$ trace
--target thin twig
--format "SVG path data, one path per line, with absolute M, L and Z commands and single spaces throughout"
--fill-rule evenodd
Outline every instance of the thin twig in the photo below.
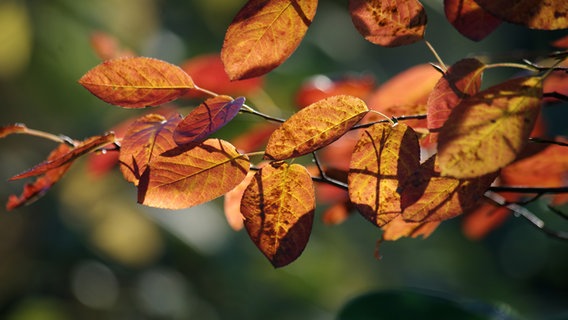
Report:
M 366 128 L 370 127 L 375 124 L 380 123 L 384 123 L 388 122 L 392 123 L 394 120 L 394 122 L 410 120 L 419 120 L 426 119 L 427 114 L 419 114 L 417 115 L 402 116 L 394 117 L 390 118 L 392 119 L 387 120 L 385 119 L 356 125 L 351 128 L 352 130 Z
M 556 214 L 564 219 L 568 220 L 568 214 L 549 204 L 547 206 L 549 210 Z
M 555 98 L 561 100 L 568 101 L 568 96 L 555 91 L 553 92 L 549 92 L 543 93 L 543 97 Z
M 540 143 L 553 144 L 557 145 L 562 146 L 568 147 L 568 143 L 554 140 L 547 139 L 536 137 L 532 137 L 528 139 L 530 140 L 529 141 L 536 143 Z
M 537 194 L 546 193 L 551 194 L 568 193 L 568 186 L 558 187 L 538 187 L 516 186 L 491 186 L 488 190 L 495 192 L 507 192 L 533 194 Z
M 322 166 L 316 153 L 317 152 L 312 152 L 313 158 L 313 160 L 317 167 L 320 175 L 320 177 L 312 177 L 312 180 L 327 183 L 333 185 L 346 190 L 348 189 L 348 185 L 345 183 L 338 180 L 332 178 L 328 176 Z
M 281 123 L 285 122 L 285 119 L 283 119 L 264 114 L 245 104 L 244 103 L 240 111 L 246 113 L 254 114 L 255 115 L 267 120 L 275 122 Z

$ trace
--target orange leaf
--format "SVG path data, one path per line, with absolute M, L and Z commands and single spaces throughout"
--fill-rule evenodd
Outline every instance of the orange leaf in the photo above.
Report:
M 444 8 L 446 17 L 451 24 L 463 35 L 473 41 L 479 41 L 483 39 L 495 30 L 500 25 L 502 21 L 491 14 L 487 12 L 476 3 L 475 0 L 444 0 Z
M 568 49 L 568 35 L 566 35 L 554 41 L 551 45 L 555 47 L 564 49 Z
M 184 145 L 192 143 L 198 143 L 206 139 L 207 137 L 221 128 L 233 119 L 238 113 L 245 102 L 245 98 L 241 97 L 234 99 L 228 96 L 216 96 L 205 101 L 193 110 L 178 124 L 173 133 L 174 141 L 179 145 Z
M 452 110 L 465 98 L 476 94 L 479 90 L 481 83 L 481 77 L 485 65 L 478 60 L 472 58 L 468 58 L 459 61 L 450 67 L 442 78 L 438 82 L 429 96 L 427 104 L 427 118 L 428 128 L 431 133 L 430 137 L 432 142 L 436 141 L 438 132 L 450 115 Z
M 127 49 L 120 48 L 119 41 L 114 37 L 108 34 L 103 32 L 98 31 L 94 32 L 90 35 L 90 43 L 96 55 L 102 60 L 107 60 L 122 57 L 132 57 L 136 55 L 133 52 Z
M 332 205 L 328 208 L 322 213 L 322 220 L 324 224 L 329 225 L 337 225 L 342 223 L 350 216 L 352 211 L 350 210 L 349 203 L 344 202 L 340 201 Z
M 297 93 L 295 100 L 298 108 L 303 108 L 309 105 L 325 98 L 337 95 L 349 95 L 361 98 L 362 99 L 366 99 L 373 89 L 375 85 L 375 81 L 373 77 L 369 75 L 364 75 L 359 77 L 351 76 L 347 76 L 337 80 L 333 80 L 323 75 L 320 75 L 313 77 L 303 84 Z
M 27 127 L 24 124 L 18 123 L 14 124 L 0 127 L 0 138 L 3 138 L 11 134 L 23 133 L 27 131 Z
M 402 216 L 399 216 L 381 228 L 383 229 L 382 240 L 389 241 L 393 241 L 397 240 L 402 237 L 409 237 L 416 238 L 419 236 L 426 238 L 430 236 L 435 230 L 442 221 L 424 222 L 408 222 L 403 220 Z
M 230 142 L 237 147 L 237 149 L 245 153 L 250 152 L 257 151 L 266 144 L 271 134 L 278 128 L 278 124 L 271 122 L 260 122 L 250 128 L 245 132 L 235 137 Z
M 266 148 L 265 159 L 280 160 L 296 157 L 310 153 L 327 145 L 341 137 L 344 134 L 364 116 L 368 111 L 366 104 L 360 99 L 355 97 L 341 95 L 327 98 L 319 101 L 299 111 L 293 115 L 278 128 L 270 137 Z
M 568 74 L 564 71 L 560 71 L 558 72 L 552 72 L 544 79 L 543 86 L 543 92 L 549 93 L 554 92 L 564 95 L 568 95 Z M 550 103 L 557 102 L 561 102 L 560 100 L 552 97 L 546 97 L 543 101 Z M 568 61 L 566 60 L 559 64 L 559 67 L 568 67 Z
M 234 146 L 225 141 L 218 139 L 208 139 L 197 145 L 188 149 L 182 148 L 176 148 L 155 156 L 143 172 L 138 185 L 138 202 L 145 205 L 159 208 L 172 209 L 180 209 L 195 206 L 212 200 L 228 192 L 239 184 L 245 177 L 249 169 L 250 163 L 247 156 L 238 153 Z M 169 139 L 169 145 L 173 144 L 173 139 Z
M 296 164 L 289 165 L 285 163 L 272 163 L 272 165 L 264 167 L 259 171 L 245 191 L 241 204 L 241 211 L 245 218 L 245 226 L 250 237 L 255 244 L 268 259 L 274 267 L 281 267 L 290 263 L 299 257 L 303 251 L 309 239 L 313 222 L 315 206 L 315 194 L 310 175 L 303 166 Z
M 241 230 L 244 226 L 244 217 L 241 211 L 241 200 L 246 189 L 251 182 L 256 173 L 255 171 L 249 171 L 243 181 L 240 183 L 233 189 L 228 192 L 224 195 L 224 208 L 225 216 L 229 225 L 233 230 L 237 231 Z
M 455 108 L 441 130 L 438 138 L 439 144 L 439 157 L 441 173 L 458 178 L 469 178 L 481 176 L 496 171 L 512 162 L 517 156 L 525 145 L 540 111 L 540 100 L 542 96 L 542 79 L 538 77 L 524 77 L 513 79 L 482 91 L 475 95 L 465 99 Z
M 378 123 L 366 129 L 354 149 L 348 176 L 349 196 L 351 201 L 365 218 L 380 227 L 391 221 L 401 213 L 400 197 L 398 190 L 411 175 L 420 166 L 420 149 L 417 136 L 411 128 L 402 123 L 392 126 L 386 123 Z
M 424 35 L 427 18 L 425 11 L 419 1 L 415 0 L 398 0 L 392 1 L 370 0 L 350 0 L 349 7 L 353 23 L 358 31 L 362 35 L 369 41 L 375 44 L 388 47 L 392 47 L 410 44 L 422 40 Z
M 420 166 L 420 167 L 405 184 L 401 187 L 402 215 L 404 220 L 414 222 L 423 222 L 447 220 L 461 214 L 474 208 L 485 192 L 498 175 L 498 173 L 491 173 L 478 178 L 466 179 L 459 179 L 441 176 L 439 171 L 436 154 Z
M 508 208 L 496 205 L 486 201 L 481 201 L 478 206 L 473 208 L 470 212 L 466 212 L 463 218 L 463 223 L 462 228 L 465 236 L 472 240 L 480 240 L 493 230 L 504 223 L 509 216 L 511 216 L 511 212 Z M 515 201 L 519 199 L 518 194 L 512 194 L 512 196 L 507 198 L 508 201 Z
M 317 0 L 249 0 L 232 21 L 227 30 L 221 53 L 221 57 L 227 73 L 232 80 L 250 78 L 265 74 L 283 63 L 293 52 L 297 48 L 304 36 L 316 13 Z
M 126 57 L 105 61 L 89 71 L 79 80 L 80 84 L 100 99 L 108 103 L 128 108 L 138 108 L 163 104 L 174 100 L 181 96 L 189 89 L 194 88 L 193 80 L 179 67 L 157 59 L 142 57 Z
M 260 89 L 263 84 L 263 78 L 261 77 L 251 79 L 231 81 L 226 73 L 219 54 L 208 54 L 191 58 L 182 64 L 181 67 L 185 72 L 191 76 L 195 85 L 213 92 L 222 93 L 228 95 L 240 95 L 251 94 Z M 189 90 L 184 97 L 198 97 L 204 94 L 196 90 Z
M 29 204 L 36 200 L 51 188 L 64 175 L 71 165 L 71 161 L 66 163 L 45 171 L 43 175 L 37 178 L 35 182 L 25 185 L 22 193 L 19 197 L 11 194 L 5 207 L 8 211 L 12 210 L 23 205 Z M 72 148 L 66 144 L 60 144 L 56 149 L 51 152 L 47 159 L 47 162 L 53 161 L 72 151 Z
M 519 0 L 515 1 L 505 0 L 475 0 L 482 8 L 499 18 L 505 21 L 513 23 L 520 24 L 532 29 L 551 30 L 568 28 L 568 2 L 564 1 L 532 0 Z
M 81 156 L 114 142 L 115 138 L 114 133 L 107 133 L 101 136 L 95 136 L 87 139 L 79 143 L 68 152 L 63 154 L 57 153 L 57 158 L 55 155 L 46 161 L 41 163 L 26 171 L 10 178 L 10 180 L 15 180 L 38 175 L 43 174 L 49 171 L 70 163 L 71 163 Z

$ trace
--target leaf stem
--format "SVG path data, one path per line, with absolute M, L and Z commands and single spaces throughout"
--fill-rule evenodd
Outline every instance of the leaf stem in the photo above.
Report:
M 386 120 L 379 120 L 367 123 L 355 125 L 349 130 L 352 130 L 366 128 L 370 127 L 375 124 L 388 122 L 395 123 L 400 121 L 413 120 L 419 120 L 426 119 L 427 114 L 418 114 L 416 115 L 403 116 L 395 117 L 390 118 L 392 119 Z
M 212 97 L 215 97 L 220 95 L 212 91 L 208 90 L 204 88 L 199 87 L 196 85 L 194 85 L 194 89 L 201 92 L 206 94 Z
M 245 104 L 244 103 L 240 111 L 243 112 L 253 114 L 262 118 L 266 120 L 272 121 L 276 122 L 281 123 L 285 122 L 285 120 L 280 118 L 270 116 L 260 112 Z
M 390 118 L 386 115 L 383 113 L 376 110 L 370 110 L 369 112 L 375 113 L 383 117 L 390 122 L 392 126 L 394 126 L 398 123 L 397 122 L 394 118 Z
M 483 67 L 486 69 L 503 67 L 512 68 L 522 69 L 527 70 L 533 72 L 539 72 L 540 70 L 534 66 L 525 64 L 508 62 L 504 62 L 500 63 L 496 63 L 488 64 Z
M 439 55 L 434 48 L 430 43 L 430 42 L 424 39 L 424 42 L 430 51 L 431 51 L 438 62 L 440 67 L 444 73 L 447 71 L 447 67 Z
M 64 143 L 68 144 L 72 146 L 76 146 L 77 142 L 72 139 L 64 135 L 57 135 L 50 133 L 34 129 L 31 129 L 26 127 L 24 131 L 20 132 L 23 134 L 26 134 L 46 139 L 51 140 L 58 143 Z

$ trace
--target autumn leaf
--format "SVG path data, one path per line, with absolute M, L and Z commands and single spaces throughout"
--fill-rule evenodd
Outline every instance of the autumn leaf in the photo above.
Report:
M 423 222 L 447 220 L 470 210 L 476 206 L 485 192 L 498 175 L 498 173 L 491 173 L 480 177 L 468 179 L 458 179 L 450 177 L 441 176 L 438 165 L 437 156 L 434 155 L 421 165 L 419 169 L 412 175 L 400 189 L 401 197 L 402 216 L 405 221 L 414 222 Z
M 483 39 L 495 30 L 502 22 L 502 21 L 486 11 L 482 8 L 473 0 L 444 0 L 444 9 L 447 20 L 463 35 L 473 41 L 479 41 Z
M 519 0 L 515 1 L 503 0 L 475 0 L 482 8 L 497 17 L 505 21 L 513 23 L 520 24 L 532 29 L 550 30 L 563 29 L 568 28 L 568 2 L 564 1 L 532 0 Z
M 143 172 L 138 185 L 138 202 L 148 206 L 167 209 L 182 209 L 198 205 L 212 200 L 221 196 L 237 186 L 245 177 L 249 169 L 250 163 L 247 156 L 238 153 L 234 146 L 225 141 L 218 139 L 208 139 L 197 145 L 188 149 L 176 148 L 153 157 L 151 161 Z M 168 141 L 169 146 L 175 142 Z
M 337 225 L 342 223 L 351 215 L 352 211 L 348 202 L 341 201 L 333 204 L 322 212 L 322 222 L 326 225 Z
M 232 80 L 251 78 L 265 74 L 283 63 L 293 52 L 297 48 L 304 36 L 315 15 L 317 6 L 317 0 L 249 0 L 234 18 L 227 30 L 221 53 L 221 57 L 227 73 Z
M 0 127 L 0 138 L 3 138 L 7 136 L 12 134 L 25 133 L 28 129 L 25 125 L 20 123 L 17 123 L 12 125 L 8 125 Z
M 540 111 L 540 100 L 542 96 L 542 79 L 538 77 L 522 77 L 513 79 L 489 88 L 463 100 L 459 105 L 455 107 L 439 134 L 438 141 L 440 167 L 442 175 L 464 178 L 478 177 L 496 171 L 512 162 L 524 147 Z
M 225 216 L 229 225 L 233 230 L 237 231 L 241 230 L 244 226 L 244 218 L 241 212 L 241 201 L 244 193 L 246 189 L 251 182 L 256 173 L 257 172 L 250 170 L 246 175 L 244 179 L 233 189 L 228 192 L 224 195 L 224 208 Z
M 480 201 L 478 205 L 467 212 L 465 212 L 462 221 L 462 229 L 465 236 L 472 240 L 480 240 L 493 230 L 503 224 L 510 215 L 511 217 L 511 211 L 507 207 L 499 206 L 484 198 L 485 201 Z M 519 194 L 500 194 L 503 196 L 509 201 L 513 202 L 519 200 Z
M 298 108 L 303 108 L 322 99 L 337 95 L 351 95 L 365 100 L 373 90 L 375 85 L 375 81 L 373 77 L 369 75 L 355 76 L 345 76 L 338 79 L 331 79 L 323 75 L 318 75 L 311 78 L 302 85 L 296 94 L 295 100 Z
M 20 196 L 10 195 L 6 206 L 6 210 L 10 211 L 24 205 L 32 203 L 44 194 L 57 182 L 58 182 L 71 166 L 72 162 L 68 162 L 61 165 L 48 170 L 47 170 L 32 183 L 29 183 L 24 186 L 22 194 Z M 56 149 L 52 151 L 48 157 L 46 162 L 50 162 L 60 158 L 72 151 L 72 147 L 66 144 L 60 144 Z
M 234 99 L 228 96 L 216 96 L 205 101 L 193 110 L 178 124 L 173 133 L 174 141 L 179 145 L 183 145 L 193 143 L 198 143 L 206 139 L 207 137 L 221 128 L 233 119 L 238 113 L 245 102 L 245 98 L 241 97 Z
M 89 71 L 79 80 L 80 84 L 100 99 L 108 103 L 128 108 L 139 108 L 158 105 L 175 100 L 184 94 L 188 90 L 194 87 L 192 79 L 179 67 L 157 59 L 142 57 L 126 57 L 105 61 Z
M 450 115 L 452 110 L 465 98 L 476 94 L 480 89 L 482 73 L 484 69 L 485 65 L 476 59 L 471 58 L 467 58 L 457 62 L 448 69 L 442 78 L 438 82 L 430 94 L 427 103 L 427 121 L 430 132 L 430 138 L 432 142 L 436 141 L 438 132 Z
M 97 31 L 90 34 L 90 43 L 93 50 L 98 57 L 102 60 L 106 60 L 118 58 L 123 57 L 134 57 L 135 55 L 130 49 L 121 48 L 119 41 L 113 36 L 101 31 Z
M 264 146 L 265 146 L 271 134 L 278 128 L 278 124 L 271 122 L 260 122 L 260 123 L 253 125 L 246 131 L 236 136 L 229 141 L 239 150 L 244 153 L 252 152 L 257 151 Z
M 420 149 L 417 136 L 411 128 L 400 122 L 395 126 L 385 123 L 378 123 L 364 130 L 353 152 L 348 177 L 349 198 L 363 216 L 374 224 L 380 227 L 386 224 L 401 214 L 400 196 L 397 189 L 409 178 L 420 165 Z
M 265 159 L 280 160 L 296 157 L 310 153 L 327 145 L 341 137 L 344 134 L 364 116 L 368 111 L 366 104 L 361 99 L 350 96 L 341 95 L 327 98 L 319 101 L 299 111 L 293 115 L 287 120 L 270 136 L 265 153 Z
M 415 0 L 396 0 L 392 1 L 370 0 L 350 0 L 349 4 L 349 8 L 354 25 L 361 35 L 367 40 L 375 44 L 388 47 L 394 47 L 413 43 L 422 40 L 424 35 L 427 18 L 425 11 L 419 1 Z
M 426 238 L 430 236 L 435 230 L 442 221 L 422 222 L 408 222 L 403 220 L 402 216 L 399 216 L 381 228 L 385 231 L 383 233 L 381 239 L 383 241 L 395 241 L 403 237 L 409 237 L 416 238 L 420 236 Z
M 110 132 L 100 136 L 95 136 L 80 142 L 68 152 L 63 154 L 57 153 L 57 156 L 53 155 L 52 157 L 28 170 L 12 177 L 10 180 L 15 180 L 38 175 L 43 174 L 49 171 L 70 163 L 71 163 L 81 156 L 105 146 L 114 142 L 115 138 L 114 133 Z
M 272 163 L 272 165 L 264 167 L 258 171 L 250 185 L 246 189 L 241 202 L 241 211 L 245 218 L 245 226 L 251 239 L 259 249 L 268 259 L 274 267 L 282 267 L 297 259 L 303 251 L 309 239 L 313 222 L 315 206 L 315 197 L 313 185 L 310 175 L 303 166 L 296 164 L 289 165 L 285 163 Z

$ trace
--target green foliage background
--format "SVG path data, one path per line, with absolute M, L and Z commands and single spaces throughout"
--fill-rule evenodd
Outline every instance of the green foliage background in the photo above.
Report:
M 567 244 L 549 238 L 520 219 L 512 219 L 481 242 L 473 242 L 463 237 L 459 218 L 444 223 L 428 240 L 405 239 L 380 246 L 381 261 L 374 258 L 375 243 L 380 237 L 379 230 L 356 215 L 340 226 L 329 227 L 316 220 L 311 240 L 302 256 L 290 266 L 275 271 L 249 240 L 245 232 L 230 231 L 218 202 L 176 212 L 155 210 L 137 205 L 134 187 L 122 180 L 118 170 L 98 179 L 86 173 L 86 161 L 79 161 L 65 178 L 39 202 L 13 212 L 0 214 L 0 319 L 335 319 L 350 299 L 370 293 L 356 309 L 361 314 L 370 305 L 381 309 L 386 298 L 402 313 L 391 318 L 402 319 L 404 310 L 423 310 L 424 318 L 439 319 L 443 314 L 431 296 L 458 302 L 459 307 L 491 319 L 558 319 L 568 316 L 568 265 Z M 22 122 L 31 127 L 79 139 L 104 132 L 122 120 L 141 113 L 105 105 L 77 84 L 79 77 L 99 62 L 89 45 L 90 32 L 98 30 L 112 34 L 137 52 L 178 64 L 191 57 L 220 50 L 224 31 L 244 0 L 50 0 L 2 0 L 0 8 L 0 80 L 0 118 L 3 124 Z M 391 49 L 380 48 L 363 40 L 356 32 L 347 13 L 347 1 L 321 0 L 315 19 L 304 41 L 291 59 L 268 76 L 266 91 L 286 116 L 293 112 L 293 95 L 304 79 L 319 73 L 335 76 L 350 72 L 373 74 L 380 83 L 413 65 L 434 60 L 423 44 Z M 444 18 L 441 1 L 424 1 L 429 18 L 426 36 L 448 64 L 473 54 L 485 54 L 497 61 L 512 61 L 551 51 L 548 43 L 566 32 L 538 32 L 506 24 L 478 44 L 461 37 Z M 0 141 L 0 177 L 3 181 L 42 160 L 55 145 L 32 137 L 14 136 Z M 566 229 L 566 223 L 543 211 L 544 201 L 530 206 L 555 227 Z M 21 182 L 0 183 L 0 200 L 20 191 Z M 567 118 L 566 104 L 547 110 L 547 120 Z M 229 135 L 254 122 L 245 115 L 223 134 Z M 485 79 L 487 84 L 512 75 L 512 71 L 490 71 Z M 550 132 L 568 135 L 565 122 L 551 121 Z M 425 295 L 424 304 L 437 307 L 428 309 L 419 304 L 406 304 L 418 292 Z

